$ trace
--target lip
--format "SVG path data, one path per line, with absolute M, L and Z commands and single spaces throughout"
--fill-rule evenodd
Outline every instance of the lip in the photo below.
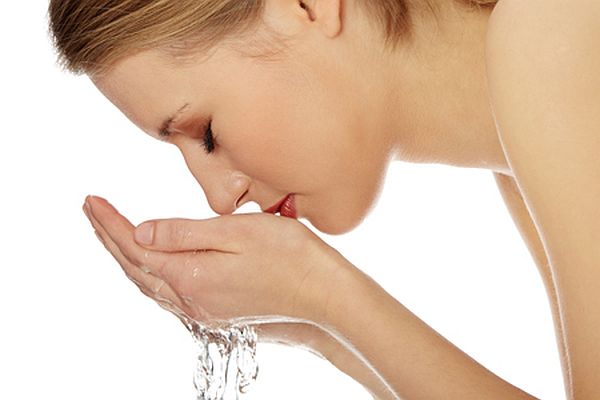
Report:
M 293 219 L 297 219 L 297 215 L 295 203 L 295 199 L 294 195 L 289 195 L 281 205 L 279 209 L 280 215 L 284 217 L 292 218 Z
M 280 207 L 284 202 L 290 195 L 289 193 L 288 195 L 281 199 L 281 200 L 271 207 L 265 210 L 262 212 L 274 214 L 278 211 Z
M 281 211 L 281 215 L 287 217 L 296 218 L 295 204 L 293 194 L 289 194 L 283 198 L 273 206 L 263 211 L 263 212 L 268 213 L 274 214 Z

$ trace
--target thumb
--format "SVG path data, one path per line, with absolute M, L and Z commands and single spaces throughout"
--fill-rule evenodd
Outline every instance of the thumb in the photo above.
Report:
M 141 245 L 147 246 L 151 246 L 154 241 L 155 223 L 152 221 L 147 221 L 137 226 L 134 233 L 134 237 L 137 243 Z
M 140 245 L 154 250 L 172 252 L 199 250 L 213 250 L 233 252 L 238 252 L 243 241 L 248 239 L 247 231 L 250 229 L 243 227 L 252 221 L 243 222 L 240 218 L 235 219 L 230 216 L 224 216 L 205 220 L 194 220 L 177 218 L 146 221 L 137 226 L 134 233 L 134 239 Z

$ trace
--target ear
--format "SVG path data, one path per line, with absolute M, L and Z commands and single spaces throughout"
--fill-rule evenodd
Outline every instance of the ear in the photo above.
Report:
M 332 38 L 336 36 L 341 32 L 342 26 L 342 0 L 297 0 L 300 7 L 304 10 L 307 19 L 320 28 L 328 37 Z

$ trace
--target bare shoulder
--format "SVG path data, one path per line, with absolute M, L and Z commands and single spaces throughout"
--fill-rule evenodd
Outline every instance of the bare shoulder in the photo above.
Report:
M 569 35 L 577 32 L 584 33 L 582 39 L 587 39 L 589 43 L 597 46 L 598 37 L 593 35 L 598 33 L 598 24 L 600 16 L 600 3 L 595 0 L 574 0 L 570 1 L 554 0 L 499 0 L 492 13 L 489 22 L 489 34 L 493 36 L 499 34 L 508 39 L 515 38 L 519 40 L 524 38 L 523 35 L 532 35 L 532 39 L 537 35 L 551 37 L 553 41 L 560 38 L 567 39 Z
M 600 373 L 600 267 L 600 107 L 600 2 L 593 0 L 500 0 L 491 16 L 486 41 L 486 68 L 491 104 L 501 143 L 521 194 L 538 232 L 555 279 L 562 323 L 566 333 L 564 346 L 567 350 L 564 371 L 570 398 L 600 398 L 600 388 L 595 382 Z
M 524 78 L 523 74 L 527 72 L 534 75 L 528 82 L 501 82 L 512 84 L 535 83 L 559 73 L 574 73 L 558 83 L 568 83 L 572 86 L 586 84 L 589 76 L 581 75 L 582 69 L 600 67 L 600 3 L 596 0 L 576 0 L 572 1 L 552 0 L 500 0 L 490 16 L 486 40 L 486 57 L 488 77 L 493 79 Z
M 521 131 L 534 135 L 533 131 L 541 132 L 538 124 L 543 121 L 556 129 L 560 124 L 598 122 L 598 103 L 600 99 L 600 12 L 600 0 L 576 0 L 572 1 L 552 0 L 500 0 L 490 16 L 486 40 L 486 71 L 491 103 L 502 143 L 509 135 L 515 135 Z M 578 134 L 592 134 L 598 138 L 598 125 L 579 128 Z M 527 161 L 514 159 L 518 155 L 512 154 L 514 163 Z M 578 122 L 566 119 L 581 118 Z M 535 122 L 536 126 L 524 126 Z

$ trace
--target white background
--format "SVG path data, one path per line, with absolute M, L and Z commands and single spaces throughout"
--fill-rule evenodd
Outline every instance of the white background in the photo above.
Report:
M 45 0 L 4 3 L 0 17 L 2 61 L 0 88 L 2 120 L 0 222 L 1 269 L 0 304 L 0 399 L 193 399 L 192 370 L 194 363 L 191 337 L 178 320 L 140 293 L 126 277 L 117 263 L 97 240 L 81 209 L 86 194 L 97 194 L 110 200 L 134 225 L 148 219 L 177 217 L 202 219 L 215 216 L 176 148 L 152 139 L 128 122 L 86 79 L 61 72 L 54 64 L 54 55 L 46 33 Z M 370 275 L 403 304 L 456 345 L 501 377 L 542 399 L 565 399 L 563 384 L 548 300 L 535 266 L 502 201 L 490 171 L 396 162 L 391 166 L 383 193 L 374 211 L 357 230 L 342 236 L 318 235 Z M 259 344 L 260 377 L 245 399 L 369 399 L 362 387 L 324 360 L 302 350 L 270 344 Z M 255 204 L 246 204 L 239 212 L 260 211 Z

